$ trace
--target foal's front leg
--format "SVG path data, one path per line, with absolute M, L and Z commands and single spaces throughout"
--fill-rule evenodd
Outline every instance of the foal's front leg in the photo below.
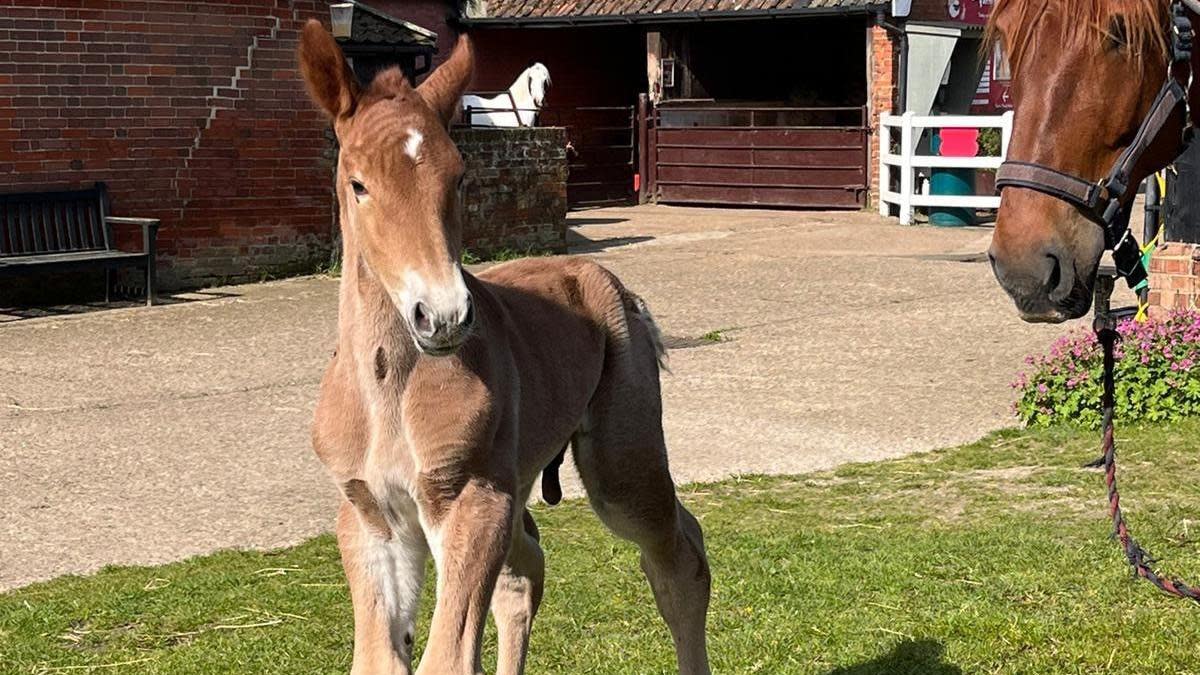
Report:
M 353 675 L 410 675 L 416 615 L 428 551 L 414 512 L 412 521 L 399 523 L 394 528 L 378 518 L 378 510 L 365 514 L 348 501 L 342 501 L 337 520 L 337 538 L 354 608 L 354 638 Z
M 437 599 L 430 630 L 428 645 L 420 660 L 418 675 L 473 675 L 482 673 L 480 654 L 482 635 L 492 593 L 509 548 L 513 518 L 514 498 L 512 492 L 498 487 L 494 482 L 477 478 L 468 479 L 461 490 L 446 490 L 446 483 L 425 477 L 427 498 L 422 505 L 422 518 L 437 570 Z M 439 494 L 448 496 L 438 499 Z

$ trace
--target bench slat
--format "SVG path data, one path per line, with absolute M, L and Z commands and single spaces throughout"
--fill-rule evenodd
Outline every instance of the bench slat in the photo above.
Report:
M 20 249 L 22 252 L 31 251 L 32 238 L 29 223 L 29 212 L 32 207 L 28 204 L 22 204 L 20 208 L 20 224 L 21 244 Z
M 79 236 L 80 244 L 79 248 L 83 249 L 92 248 L 90 236 L 90 224 L 87 220 L 87 213 L 85 209 L 80 209 L 77 201 L 74 201 L 69 204 L 75 215 L 75 221 L 79 230 Z
M 48 251 L 57 250 L 55 233 L 53 229 L 52 211 L 52 204 L 41 204 L 38 209 L 41 232 L 45 248 Z
M 9 230 L 11 226 L 9 213 L 10 211 L 8 202 L 0 201 L 0 255 L 4 255 L 10 253 L 12 249 L 11 247 Z
M 86 215 L 86 210 L 80 209 L 77 201 L 72 201 L 65 204 L 67 210 L 69 215 L 69 221 L 73 230 L 74 240 L 72 248 L 75 250 L 84 250 L 94 248 L 90 241 L 89 226 Z
M 6 252 L 10 253 L 14 253 L 18 251 L 19 243 L 19 207 L 14 204 L 6 204 L 5 215 L 5 229 L 8 242 Z
M 101 230 L 103 224 L 99 222 L 98 213 L 94 202 L 91 203 L 80 201 L 80 208 L 86 213 L 86 217 L 91 234 L 92 248 L 107 248 L 105 238 Z
M 43 204 L 33 204 L 31 210 L 31 223 L 33 230 L 35 246 L 39 252 L 45 252 L 51 250 L 45 231 L 45 210 Z
M 59 203 L 53 202 L 49 205 L 53 213 L 53 219 L 55 228 L 57 248 L 61 250 L 70 250 L 70 245 L 66 236 L 66 232 L 61 214 L 61 209 Z
M 79 231 L 79 220 L 76 216 L 76 211 L 71 203 L 67 202 L 62 205 L 62 215 L 67 224 L 67 235 L 71 242 L 71 251 L 77 251 L 86 245 L 82 237 L 80 237 L 83 233 Z

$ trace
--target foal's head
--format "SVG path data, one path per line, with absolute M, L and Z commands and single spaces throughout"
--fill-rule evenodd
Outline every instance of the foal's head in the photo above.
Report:
M 459 192 L 465 165 L 447 131 L 472 76 L 473 61 L 469 39 L 461 37 L 452 55 L 417 88 L 411 87 L 398 68 L 382 71 L 367 88 L 359 88 L 339 46 L 315 19 L 304 27 L 299 49 L 300 66 L 311 96 L 331 118 L 340 146 L 336 187 L 346 248 L 357 252 L 360 260 L 346 260 L 347 265 L 362 264 L 364 273 L 378 282 L 405 320 L 419 349 L 436 356 L 454 352 L 469 332 L 475 314 L 460 265 L 461 235 Z
M 1014 127 L 1007 157 L 1039 164 L 1089 180 L 1100 181 L 1131 141 L 1166 78 L 1169 11 L 1167 0 L 998 0 L 988 33 L 1000 41 L 1008 55 L 1013 74 Z M 1104 248 L 1103 231 L 1067 202 L 1026 189 L 1009 188 L 1004 191 L 990 253 L 995 274 L 1026 320 L 1056 322 L 1081 316 L 1089 309 L 1096 270 Z M 1169 161 L 1178 148 L 1181 128 L 1170 124 L 1135 171 L 1124 199 L 1131 201 L 1142 178 Z

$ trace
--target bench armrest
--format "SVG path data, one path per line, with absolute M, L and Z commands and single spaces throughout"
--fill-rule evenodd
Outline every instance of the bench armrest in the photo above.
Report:
M 153 225 L 156 226 L 160 224 L 160 220 L 151 218 L 120 217 L 114 216 L 106 216 L 106 221 L 111 224 L 118 225 L 137 225 L 145 227 Z
M 156 244 L 157 234 L 160 224 L 160 220 L 153 218 L 120 217 L 116 216 L 106 216 L 105 220 L 110 225 L 130 225 L 141 226 L 143 233 L 143 251 L 153 257 L 156 253 Z
M 147 306 L 153 305 L 156 296 L 157 276 L 157 236 L 160 225 L 160 220 L 155 218 L 146 218 L 105 216 L 106 224 L 110 227 L 114 225 L 135 225 L 141 227 L 143 235 L 143 253 L 147 255 L 146 270 L 146 296 Z

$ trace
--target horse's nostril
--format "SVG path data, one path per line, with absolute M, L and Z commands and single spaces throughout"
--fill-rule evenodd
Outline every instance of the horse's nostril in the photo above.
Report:
M 1059 287 L 1062 279 L 1062 274 L 1061 265 L 1059 259 L 1051 253 L 1047 255 L 1051 262 L 1051 267 L 1046 284 L 1047 292 L 1052 293 Z
M 414 316 L 413 314 L 414 327 L 418 332 L 426 336 L 431 335 L 434 331 L 430 311 L 422 302 L 417 302 L 414 308 Z

